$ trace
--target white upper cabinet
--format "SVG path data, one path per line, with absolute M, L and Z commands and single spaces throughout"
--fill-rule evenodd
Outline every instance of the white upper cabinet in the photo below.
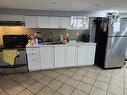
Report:
M 26 16 L 24 17 L 25 21 L 25 26 L 29 28 L 68 28 L 66 29 L 70 28 L 71 24 L 71 17 L 56 17 L 42 16 Z
M 50 26 L 50 18 L 47 16 L 38 16 L 38 27 L 41 28 L 49 28 Z
M 61 17 L 60 21 L 61 19 L 61 26 L 60 24 L 61 28 L 68 28 L 66 29 L 70 28 L 71 22 L 71 17 Z
M 50 17 L 50 28 L 60 28 L 60 17 Z
M 37 16 L 26 16 L 24 17 L 25 21 L 25 26 L 29 28 L 38 28 L 38 25 Z

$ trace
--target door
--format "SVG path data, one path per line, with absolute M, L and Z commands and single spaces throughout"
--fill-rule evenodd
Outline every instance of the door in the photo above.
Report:
M 68 67 L 75 66 L 77 65 L 77 61 L 76 63 L 77 59 L 77 46 L 68 46 L 67 49 L 67 65 Z
M 40 48 L 41 62 L 41 69 L 50 69 L 54 67 L 53 60 L 53 47 L 42 47 Z
M 28 55 L 30 54 L 27 55 L 28 61 L 28 67 L 30 71 L 34 71 L 42 69 L 39 67 L 41 67 L 40 58 L 41 57 L 37 54 L 32 54 Z
M 94 64 L 95 50 L 95 46 L 78 46 L 78 55 L 77 59 L 78 57 L 78 62 L 77 62 L 79 66 L 92 65 Z
M 61 17 L 61 28 L 68 28 L 66 29 L 70 28 L 71 22 L 71 17 Z
M 105 64 L 105 68 L 107 68 L 120 67 L 124 66 L 124 62 L 125 56 L 127 45 L 126 46 L 127 37 L 108 37 L 107 49 L 106 53 Z
M 47 16 L 38 16 L 38 24 L 39 28 L 50 28 L 50 24 L 49 17 Z
M 55 65 L 56 69 L 58 67 L 66 67 L 67 66 L 65 62 L 66 58 L 65 60 L 65 54 L 66 56 L 65 51 L 66 47 L 62 46 L 55 46 L 54 53 L 55 61 Z
M 25 26 L 29 28 L 38 28 L 37 16 L 25 16 Z
M 50 17 L 50 28 L 60 28 L 60 17 Z

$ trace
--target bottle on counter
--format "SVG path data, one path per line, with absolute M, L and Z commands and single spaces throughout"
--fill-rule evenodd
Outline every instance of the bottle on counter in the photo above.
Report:
M 60 42 L 63 42 L 63 35 L 60 35 Z

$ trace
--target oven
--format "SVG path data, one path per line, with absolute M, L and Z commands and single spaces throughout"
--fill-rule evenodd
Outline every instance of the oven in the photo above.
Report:
M 1 58 L 0 63 L 0 73 L 3 74 L 8 74 L 19 73 L 26 72 L 30 71 L 28 69 L 27 57 L 26 53 L 26 49 L 25 47 L 28 41 L 28 36 L 26 35 L 4 35 L 3 38 L 4 45 L 1 49 L 0 47 L 0 60 Z M 15 58 L 15 62 L 14 65 L 10 65 L 3 60 L 3 50 L 12 50 L 15 49 L 19 52 L 19 55 Z

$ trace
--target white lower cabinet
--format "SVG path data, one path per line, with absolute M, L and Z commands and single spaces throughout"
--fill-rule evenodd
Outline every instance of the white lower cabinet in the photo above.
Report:
M 78 49 L 77 53 L 78 51 L 77 60 L 77 65 L 79 66 L 92 65 L 94 64 L 95 50 L 95 46 L 78 46 Z
M 42 69 L 39 67 L 41 66 L 40 59 L 39 48 L 28 48 L 27 50 L 26 48 L 27 55 L 28 65 L 29 71 L 34 71 Z
M 66 57 L 67 61 L 67 66 L 69 67 L 78 65 L 77 64 L 77 46 L 68 46 L 67 49 L 67 57 L 66 55 L 67 59 Z
M 38 70 L 51 69 L 56 68 L 71 67 L 93 65 L 94 63 L 95 52 L 96 46 L 94 45 L 67 45 L 69 46 L 63 45 L 52 45 L 50 46 L 41 46 L 37 48 L 28 48 L 26 49 L 27 53 L 28 61 L 29 70 L 32 71 Z
M 53 57 L 53 47 L 52 47 L 48 46 L 50 47 L 41 47 L 40 49 L 40 53 L 41 65 L 41 69 L 50 69 L 54 68 L 54 64 L 53 60 L 54 62 Z
M 55 46 L 54 51 L 54 61 L 55 63 L 54 64 L 56 68 L 61 67 L 66 67 L 67 65 L 65 64 L 67 64 L 65 60 L 67 59 L 65 59 L 66 53 L 66 47 L 64 46 Z

